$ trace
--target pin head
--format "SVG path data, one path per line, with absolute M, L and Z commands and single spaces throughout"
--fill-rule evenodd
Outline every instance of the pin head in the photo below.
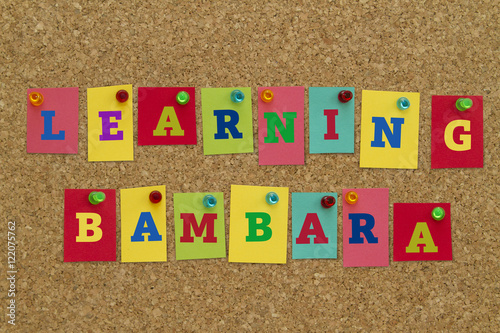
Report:
M 185 91 L 180 91 L 176 96 L 176 100 L 178 104 L 183 105 L 187 104 L 189 102 L 190 98 L 189 94 Z
M 160 191 L 155 191 L 157 190 L 150 192 L 149 198 L 152 203 L 159 203 L 162 199 L 162 195 Z
M 271 205 L 277 204 L 279 200 L 279 196 L 274 192 L 268 192 L 266 196 L 266 202 Z
M 353 191 L 346 192 L 345 199 L 348 204 L 354 204 L 358 201 L 358 197 L 357 193 Z
M 89 195 L 89 202 L 94 205 L 96 205 L 104 201 L 106 197 L 104 193 L 99 191 L 92 191 Z
M 38 92 L 31 92 L 29 95 L 29 99 L 32 105 L 35 106 L 39 106 L 43 103 L 44 99 L 42 94 Z
M 116 94 L 116 99 L 121 103 L 123 103 L 127 101 L 129 97 L 129 95 L 127 91 L 125 90 L 119 90 Z
M 212 208 L 216 206 L 217 202 L 216 198 L 212 195 L 205 195 L 205 196 L 203 199 L 203 205 L 207 208 Z
M 274 97 L 274 95 L 272 91 L 268 89 L 266 89 L 261 92 L 261 98 L 264 102 L 268 103 L 272 101 Z
M 435 207 L 432 211 L 431 215 L 434 220 L 439 221 L 443 220 L 445 216 L 445 210 L 441 207 Z
M 230 97 L 233 102 L 236 103 L 240 103 L 244 100 L 245 96 L 243 92 L 240 90 L 233 90 L 231 93 Z
M 339 93 L 338 97 L 339 101 L 343 103 L 347 103 L 348 102 L 352 99 L 353 95 L 351 91 L 347 90 L 343 90 Z
M 336 201 L 334 197 L 332 196 L 324 196 L 321 200 L 321 205 L 325 208 L 330 208 L 335 205 Z
M 408 109 L 410 106 L 410 102 L 406 97 L 402 97 L 397 100 L 397 106 L 401 111 Z
M 471 108 L 473 104 L 472 100 L 469 98 L 459 98 L 456 102 L 456 106 L 459 111 L 465 111 Z

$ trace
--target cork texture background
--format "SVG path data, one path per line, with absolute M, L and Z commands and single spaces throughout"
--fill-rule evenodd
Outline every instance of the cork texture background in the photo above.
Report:
M 0 1 L 0 223 L 2 251 L 0 289 L 2 307 L 0 330 L 78 332 L 128 331 L 320 332 L 360 331 L 500 331 L 499 252 L 499 116 L 499 10 L 498 1 L 429 1 L 412 3 L 404 1 L 246 1 L 21 1 Z M 342 268 L 342 208 L 339 204 L 338 260 L 291 260 L 291 222 L 289 226 L 288 258 L 287 265 L 241 264 L 228 263 L 226 259 L 175 261 L 173 192 L 224 191 L 228 232 L 230 184 L 288 186 L 291 192 L 338 192 L 350 187 L 388 187 L 390 191 L 390 266 L 386 268 Z M 167 187 L 167 227 L 168 259 L 166 263 L 120 263 L 119 190 L 117 194 L 117 262 L 63 263 L 64 188 L 125 188 L 165 184 Z M 308 110 L 306 102 L 306 164 L 302 166 L 258 166 L 257 121 L 257 86 L 355 86 L 355 154 L 308 154 Z M 364 89 L 421 92 L 419 155 L 419 166 L 417 170 L 359 169 L 361 96 Z M 483 95 L 484 99 L 484 169 L 431 169 L 431 95 Z M 135 158 L 133 162 L 87 162 L 87 88 L 129 83 L 134 85 L 134 141 Z M 196 86 L 198 142 L 196 146 L 137 146 L 137 90 L 138 86 Z M 394 202 L 450 202 L 454 259 L 450 262 L 392 262 L 392 207 Z M 78 155 L 26 154 L 26 89 L 43 87 L 80 87 L 79 150 Z M 244 86 L 252 87 L 255 154 L 203 156 L 200 88 Z M 7 221 L 16 221 L 17 255 L 16 327 L 7 324 Z

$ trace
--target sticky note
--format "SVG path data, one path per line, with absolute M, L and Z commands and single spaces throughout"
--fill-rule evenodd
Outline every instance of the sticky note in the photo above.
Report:
M 259 165 L 304 165 L 304 87 L 258 87 L 258 122 L 259 152 Z M 262 91 L 267 89 L 271 90 L 274 96 L 271 102 L 266 102 L 262 101 L 261 96 Z
M 167 260 L 166 219 L 166 188 L 163 184 L 162 186 L 155 186 L 124 189 L 120 189 L 121 225 L 121 262 L 163 262 Z M 156 203 L 151 202 L 150 195 L 154 191 L 159 191 L 162 196 L 161 201 Z
M 191 87 L 138 87 L 138 145 L 197 145 L 195 101 L 195 88 Z M 189 94 L 189 101 L 185 104 L 181 105 L 176 100 L 177 94 L 184 91 Z
M 226 252 L 225 228 L 224 211 L 224 199 L 222 191 L 212 193 L 174 193 L 174 200 L 175 232 L 176 256 L 176 260 L 217 258 L 226 258 Z M 203 205 L 203 200 L 206 195 L 212 195 L 217 201 L 214 207 L 208 208 Z
M 332 259 L 337 258 L 337 193 L 292 193 L 292 259 Z M 336 200 L 333 206 L 326 208 L 321 205 L 321 199 L 326 196 L 331 196 Z
M 420 93 L 377 91 L 362 90 L 362 97 L 361 133 L 360 152 L 360 167 L 374 168 L 418 169 L 419 108 Z M 402 97 L 409 99 L 410 105 L 406 110 L 400 110 L 397 106 L 397 100 Z
M 133 146 L 133 142 L 132 85 L 121 85 L 117 86 L 94 88 L 87 88 L 87 94 L 88 116 L 88 161 L 130 161 L 134 159 Z M 120 90 L 126 90 L 129 95 L 128 101 L 121 103 L 116 98 L 116 93 Z
M 389 266 L 389 230 L 388 226 L 389 212 L 389 190 L 385 188 L 375 189 L 343 189 L 343 267 L 350 267 L 375 266 Z M 358 197 L 357 203 L 352 204 L 346 202 L 345 195 L 351 191 L 355 192 Z
M 116 203 L 115 190 L 103 189 L 66 189 L 64 203 L 64 262 L 97 261 L 116 261 Z M 105 196 L 105 200 L 95 206 L 89 202 L 89 195 L 94 191 L 104 192 Z
M 241 153 L 250 153 L 254 151 L 253 144 L 253 130 L 251 88 L 245 87 L 237 87 L 233 88 L 201 88 L 203 131 L 203 136 L 204 154 L 208 155 Z M 231 100 L 231 92 L 236 89 L 240 90 L 245 96 L 244 100 L 240 103 L 236 103 Z
M 432 144 L 431 149 L 431 168 L 483 168 L 483 96 L 432 96 L 432 125 L 431 140 Z M 456 106 L 456 103 L 459 98 L 469 98 L 472 102 L 472 106 L 468 109 L 464 111 L 459 111 Z
M 354 153 L 354 87 L 309 87 L 309 151 L 311 154 L 318 153 Z M 351 100 L 345 103 L 340 102 L 338 97 L 339 93 L 344 90 L 349 90 L 353 96 Z
M 27 92 L 27 153 L 47 153 L 78 154 L 78 121 L 79 99 L 78 88 L 73 87 L 71 88 L 50 88 L 28 89 Z M 38 106 L 34 106 L 29 100 L 29 94 L 33 92 L 37 92 L 43 95 L 43 103 Z
M 288 206 L 288 188 L 280 187 L 269 187 L 232 185 L 231 190 L 229 246 L 229 262 L 262 263 L 268 263 L 285 264 L 287 255 Z M 274 191 L 279 197 L 279 201 L 272 206 L 266 202 L 266 194 Z
M 441 261 L 452 260 L 452 245 L 451 228 L 450 207 L 450 203 L 394 203 L 393 248 L 393 261 L 430 261 L 434 260 Z M 443 219 L 438 221 L 433 219 L 432 212 L 437 207 L 441 207 L 445 214 Z

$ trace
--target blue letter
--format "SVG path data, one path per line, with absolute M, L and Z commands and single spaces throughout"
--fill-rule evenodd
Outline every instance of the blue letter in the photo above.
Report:
M 131 238 L 131 242 L 140 242 L 145 240 L 143 234 L 145 233 L 149 234 L 148 241 L 161 241 L 163 237 L 159 234 L 151 214 L 150 212 L 142 212 L 141 214 L 133 236 Z
M 52 134 L 53 126 L 52 119 L 55 115 L 55 111 L 41 111 L 41 115 L 44 119 L 44 132 L 41 136 L 41 140 L 65 140 L 65 131 L 61 131 L 60 130 L 58 134 Z
M 375 220 L 373 216 L 369 214 L 363 214 L 359 213 L 357 214 L 349 214 L 349 219 L 352 220 L 352 237 L 349 238 L 349 244 L 363 244 L 364 242 L 363 238 L 361 238 L 361 233 L 363 233 L 368 243 L 378 243 L 378 238 L 374 236 L 371 230 L 375 224 Z M 361 227 L 361 220 L 365 220 L 366 224 Z
M 226 129 L 228 129 L 234 139 L 239 139 L 243 138 L 243 134 L 237 130 L 236 125 L 239 121 L 239 115 L 236 111 L 232 110 L 214 110 L 214 114 L 217 118 L 217 132 L 214 136 L 215 139 L 228 139 L 229 137 L 228 133 L 226 133 Z M 227 116 L 230 118 L 227 122 L 225 118 Z
M 404 118 L 391 118 L 391 122 L 393 125 L 393 130 L 392 132 L 384 117 L 372 117 L 372 121 L 375 125 L 374 132 L 374 141 L 371 141 L 371 147 L 385 147 L 385 143 L 382 139 L 382 132 L 384 132 L 386 137 L 390 144 L 391 148 L 401 148 L 401 128 L 404 123 Z

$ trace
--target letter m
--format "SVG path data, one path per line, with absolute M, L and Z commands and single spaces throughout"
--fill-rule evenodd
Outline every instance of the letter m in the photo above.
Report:
M 193 230 L 196 237 L 202 237 L 206 228 L 206 236 L 202 238 L 204 243 L 217 243 L 217 238 L 214 234 L 214 223 L 217 218 L 217 214 L 213 213 L 207 213 L 203 215 L 201 223 L 199 225 L 194 214 L 192 213 L 181 213 L 180 217 L 183 221 L 183 234 L 180 238 L 180 242 L 185 242 L 190 243 L 194 242 L 194 237 L 191 236 L 191 226 Z

